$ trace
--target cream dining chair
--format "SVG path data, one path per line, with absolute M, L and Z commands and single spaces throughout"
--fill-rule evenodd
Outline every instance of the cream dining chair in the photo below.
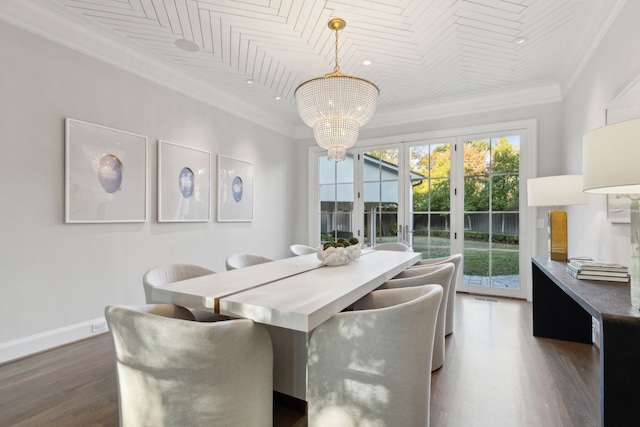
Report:
M 449 290 L 447 305 L 446 318 L 445 335 L 449 335 L 454 332 L 455 320 L 455 305 L 457 285 L 462 273 L 463 256 L 460 254 L 455 254 L 446 257 L 432 258 L 422 260 L 409 268 L 416 268 L 450 262 L 454 264 L 455 267 L 454 280 Z
M 271 427 L 273 408 L 273 354 L 269 334 L 262 326 L 247 319 L 238 319 L 208 323 L 191 321 L 192 317 L 189 311 L 174 305 L 161 304 L 137 306 L 106 306 L 105 315 L 115 347 L 120 421 L 121 427 L 154 426 L 244 426 Z
M 374 250 L 381 250 L 400 251 L 404 251 L 406 252 L 411 251 L 410 250 L 409 246 L 399 242 L 388 242 L 386 243 L 382 243 L 378 244 L 373 247 Z
M 437 284 L 443 287 L 443 294 L 439 308 L 434 339 L 432 366 L 433 371 L 441 368 L 445 360 L 445 338 L 446 312 L 448 293 L 454 277 L 455 267 L 451 262 L 419 268 L 408 269 L 383 284 L 379 289 L 400 288 L 405 287 L 420 286 L 430 284 Z
M 152 289 L 157 286 L 217 273 L 207 268 L 198 265 L 190 264 L 179 264 L 170 264 L 157 266 L 148 270 L 143 276 L 143 285 L 147 304 L 157 303 L 152 299 Z M 228 317 L 202 310 L 189 309 L 197 321 L 212 321 L 227 320 Z
M 294 244 L 290 246 L 290 251 L 291 251 L 293 255 L 297 256 L 309 254 L 317 253 L 317 249 L 313 247 L 305 245 L 299 244 Z
M 378 290 L 372 292 L 357 302 L 353 311 L 340 312 L 316 328 L 311 335 L 308 352 L 308 427 L 365 426 L 428 426 L 430 413 L 431 360 L 433 351 L 433 337 L 439 305 L 442 297 L 442 288 L 437 284 L 416 287 Z
M 230 256 L 226 259 L 225 264 L 227 270 L 232 270 L 273 261 L 274 260 L 263 256 L 245 253 L 238 253 Z

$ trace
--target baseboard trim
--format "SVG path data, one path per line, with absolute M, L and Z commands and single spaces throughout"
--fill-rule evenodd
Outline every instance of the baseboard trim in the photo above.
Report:
M 4 343 L 0 344 L 0 364 L 41 352 L 56 347 L 103 333 L 109 330 L 105 327 L 94 333 L 94 325 L 106 325 L 105 317 L 101 317 L 84 322 L 60 328 Z

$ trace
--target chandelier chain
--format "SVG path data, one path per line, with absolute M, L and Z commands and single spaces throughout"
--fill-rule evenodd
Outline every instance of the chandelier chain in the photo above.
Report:
M 339 35 L 338 37 L 339 29 L 336 29 L 335 32 L 335 40 L 336 38 L 335 45 L 335 63 L 334 72 L 337 73 L 339 72 L 340 68 L 338 64 L 338 49 L 339 51 L 338 45 L 338 41 Z

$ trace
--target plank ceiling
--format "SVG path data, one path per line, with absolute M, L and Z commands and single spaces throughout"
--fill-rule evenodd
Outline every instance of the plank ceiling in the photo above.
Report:
M 301 82 L 331 72 L 334 65 L 334 34 L 325 26 L 331 17 L 341 17 L 347 21 L 347 28 L 340 33 L 339 63 L 343 73 L 371 80 L 381 89 L 378 111 L 400 109 L 425 103 L 538 85 L 554 84 L 565 91 L 601 32 L 613 15 L 620 0 L 201 0 L 40 0 L 77 16 L 80 20 L 150 55 L 178 66 L 187 73 L 296 125 L 302 125 L 296 111 L 294 91 Z M 183 39 L 194 42 L 199 51 L 189 52 L 176 47 L 176 42 Z M 527 38 L 523 44 L 515 43 L 519 38 Z M 363 65 L 364 60 L 372 61 L 370 66 Z

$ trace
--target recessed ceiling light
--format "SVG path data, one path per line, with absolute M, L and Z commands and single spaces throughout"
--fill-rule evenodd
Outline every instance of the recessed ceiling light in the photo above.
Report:
M 518 45 L 520 45 L 526 42 L 527 40 L 527 38 L 525 37 L 520 37 L 515 40 L 515 44 Z
M 275 100 L 281 100 L 281 97 L 279 96 L 275 96 Z
M 365 59 L 363 62 L 363 65 L 367 66 L 371 64 L 373 62 L 369 59 Z
M 182 50 L 189 52 L 196 52 L 199 50 L 199 46 L 195 43 L 192 41 L 185 39 L 179 39 L 175 41 L 175 45 Z
M 253 79 L 248 79 L 247 78 L 246 83 L 251 85 L 252 83 L 253 85 L 254 81 Z

